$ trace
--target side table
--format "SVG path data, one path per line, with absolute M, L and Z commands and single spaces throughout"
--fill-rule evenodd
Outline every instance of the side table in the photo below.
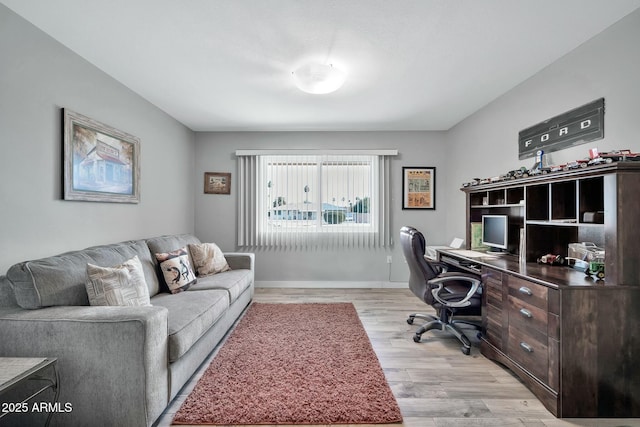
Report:
M 0 396 L 5 394 L 27 381 L 43 381 L 42 387 L 26 398 L 18 402 L 14 402 L 2 403 L 2 408 L 0 408 L 0 419 L 6 415 L 20 413 L 27 413 L 31 412 L 31 408 L 28 403 L 32 399 L 49 389 L 55 391 L 52 408 L 58 400 L 59 394 L 59 379 L 56 367 L 57 358 L 37 358 L 15 357 L 0 357 Z M 53 409 L 49 411 L 46 421 L 45 426 L 48 426 L 54 412 Z M 47 371 L 53 372 L 48 374 Z

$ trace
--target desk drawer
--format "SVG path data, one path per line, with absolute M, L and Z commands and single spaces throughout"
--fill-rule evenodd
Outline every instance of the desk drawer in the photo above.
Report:
M 509 295 L 521 300 L 526 303 L 542 309 L 546 311 L 548 310 L 548 288 L 542 285 L 527 281 L 514 276 L 508 275 Z
M 527 303 L 520 299 L 510 295 L 508 299 L 509 315 L 509 324 L 524 330 L 526 331 L 535 330 L 546 334 L 548 329 L 548 312 L 543 309 Z
M 537 336 L 526 332 L 516 327 L 509 325 L 509 331 L 508 348 L 507 352 L 509 356 L 526 370 L 543 382 L 547 384 L 549 376 L 549 355 L 547 341 L 543 335 Z

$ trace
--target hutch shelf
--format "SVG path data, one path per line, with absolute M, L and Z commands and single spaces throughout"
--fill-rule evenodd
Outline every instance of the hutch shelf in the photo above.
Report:
M 466 195 L 467 231 L 467 249 L 471 249 L 471 232 L 486 214 L 508 215 L 508 255 L 482 258 L 479 262 L 484 285 L 481 351 L 483 355 L 506 366 L 518 376 L 553 414 L 559 417 L 640 417 L 640 308 L 640 196 L 640 162 L 621 162 L 612 164 L 462 188 Z M 569 242 L 592 242 L 605 249 L 605 280 L 597 280 L 569 267 L 537 264 L 536 260 L 545 253 L 567 255 Z M 526 239 L 521 246 L 520 235 Z M 524 258 L 518 255 L 522 247 Z

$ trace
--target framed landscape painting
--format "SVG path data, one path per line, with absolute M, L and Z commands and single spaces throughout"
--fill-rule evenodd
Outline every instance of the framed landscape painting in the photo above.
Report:
M 402 209 L 435 209 L 435 167 L 403 167 L 403 204 Z
M 140 142 L 138 138 L 70 110 L 64 108 L 64 160 L 64 200 L 74 200 L 104 202 L 139 203 L 140 149 Z

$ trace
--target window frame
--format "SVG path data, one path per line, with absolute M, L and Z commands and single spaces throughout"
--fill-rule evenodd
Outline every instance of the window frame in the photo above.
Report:
M 356 150 L 331 149 L 309 150 L 284 149 L 280 150 L 236 150 L 238 168 L 237 203 L 238 214 L 237 243 L 239 248 L 277 247 L 282 248 L 323 248 L 339 247 L 380 248 L 393 246 L 393 237 L 391 227 L 391 159 L 398 154 L 398 150 L 388 149 Z M 265 180 L 260 181 L 260 156 L 266 155 L 327 155 L 331 156 L 364 155 L 376 156 L 377 165 L 374 170 L 377 177 L 374 181 L 374 187 L 370 189 L 371 195 L 370 200 L 377 199 L 377 204 L 370 206 L 370 210 L 375 209 L 375 219 L 365 232 L 355 233 L 346 226 L 334 226 L 328 231 L 326 226 L 315 232 L 300 232 L 299 227 L 288 232 L 270 234 L 262 232 L 258 219 L 259 208 L 265 210 L 267 203 L 260 186 L 266 184 Z

